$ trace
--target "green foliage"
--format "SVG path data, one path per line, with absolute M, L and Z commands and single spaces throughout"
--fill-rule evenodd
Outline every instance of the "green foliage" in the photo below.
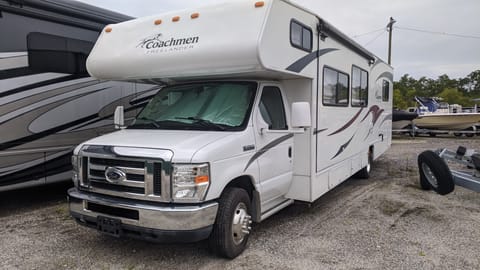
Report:
M 417 80 L 407 74 L 403 75 L 400 80 L 394 83 L 394 91 L 393 106 L 401 109 L 405 109 L 409 107 L 415 106 L 415 101 L 412 99 L 416 96 L 423 97 L 442 97 L 444 102 L 451 104 L 459 104 L 465 107 L 468 106 L 472 106 L 476 103 L 471 99 L 480 98 L 480 70 L 476 70 L 469 74 L 467 77 L 458 79 L 450 79 L 448 75 L 441 75 L 436 80 L 424 77 Z

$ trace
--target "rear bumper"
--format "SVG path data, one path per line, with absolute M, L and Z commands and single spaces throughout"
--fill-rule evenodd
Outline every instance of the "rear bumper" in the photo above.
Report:
M 80 224 L 88 227 L 97 228 L 97 218 L 101 216 L 115 219 L 121 221 L 121 229 L 120 236 L 124 236 L 159 242 L 192 242 L 201 240 L 207 238 L 210 234 L 216 217 L 218 206 L 218 202 L 212 202 L 196 205 L 190 205 L 186 206 L 165 204 L 161 205 L 148 202 L 142 202 L 126 199 L 82 192 L 73 187 L 68 192 L 69 205 L 70 213 L 76 220 Z

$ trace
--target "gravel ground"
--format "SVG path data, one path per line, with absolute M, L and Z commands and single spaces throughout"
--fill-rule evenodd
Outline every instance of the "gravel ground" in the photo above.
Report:
M 420 190 L 418 180 L 417 155 L 424 150 L 448 147 L 453 150 L 459 145 L 480 149 L 480 139 L 419 137 L 413 140 L 405 137 L 397 137 L 391 149 L 374 163 L 371 179 L 365 180 L 350 179 L 311 205 L 295 204 L 255 226 L 246 251 L 234 260 L 221 259 L 209 254 L 206 241 L 192 244 L 172 245 L 156 244 L 133 240 L 111 238 L 78 225 L 69 217 L 65 196 L 69 184 L 63 184 L 11 192 L 0 193 L 0 268 L 5 269 L 242 269 L 480 269 L 480 259 L 477 250 L 480 246 L 480 194 L 459 187 L 451 194 L 444 196 Z

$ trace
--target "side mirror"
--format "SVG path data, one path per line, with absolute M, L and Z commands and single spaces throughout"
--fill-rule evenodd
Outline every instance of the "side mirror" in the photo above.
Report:
M 114 124 L 116 129 L 120 129 L 120 128 L 124 127 L 124 107 L 122 106 L 117 106 L 115 110 L 114 117 Z
M 292 104 L 291 119 L 291 124 L 293 128 L 307 128 L 311 127 L 311 117 L 310 104 L 307 102 L 296 102 Z

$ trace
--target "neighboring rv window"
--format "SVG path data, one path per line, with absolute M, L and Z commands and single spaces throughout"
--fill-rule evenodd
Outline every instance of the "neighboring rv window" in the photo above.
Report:
M 382 93 L 383 91 L 382 96 L 382 101 L 387 102 L 389 101 L 389 89 L 390 89 L 389 85 L 390 83 L 388 81 L 384 80 L 383 82 Z
M 269 125 L 269 129 L 276 130 L 283 130 L 288 129 L 286 121 L 284 106 L 280 89 L 276 87 L 268 86 L 263 88 L 263 90 L 259 106 L 260 112 L 265 122 Z
M 290 30 L 290 39 L 292 46 L 306 51 L 311 52 L 312 48 L 312 29 L 294 20 L 291 21 Z
M 349 90 L 349 79 L 348 75 L 327 67 L 325 67 L 323 74 L 323 104 L 333 106 L 348 106 Z
M 352 98 L 351 105 L 355 107 L 362 107 L 367 106 L 368 100 L 368 72 L 353 65 L 352 69 Z

